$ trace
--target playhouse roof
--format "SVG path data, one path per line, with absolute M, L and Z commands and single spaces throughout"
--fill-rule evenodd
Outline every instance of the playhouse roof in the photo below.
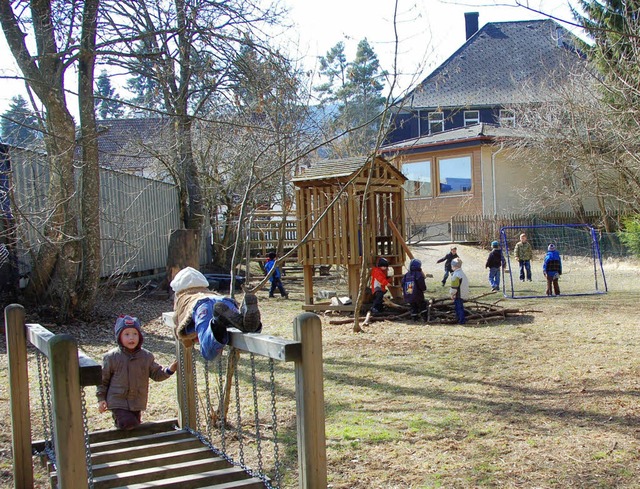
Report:
M 323 180 L 336 179 L 348 177 L 354 174 L 370 161 L 370 156 L 356 156 L 352 157 L 339 159 L 323 160 L 316 162 L 309 168 L 305 169 L 301 174 L 292 179 L 293 182 L 300 182 L 316 180 Z M 377 163 L 388 167 L 388 169 L 404 182 L 406 178 L 398 169 L 381 156 L 376 156 Z

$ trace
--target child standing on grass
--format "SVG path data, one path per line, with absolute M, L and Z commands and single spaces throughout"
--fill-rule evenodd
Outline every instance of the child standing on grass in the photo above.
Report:
M 270 271 L 275 268 L 269 279 L 271 283 L 271 287 L 269 293 L 269 297 L 272 298 L 274 297 L 274 293 L 277 288 L 280 293 L 282 297 L 288 298 L 288 294 L 285 290 L 281 278 L 281 272 L 280 268 L 276 264 L 277 253 L 271 251 L 268 255 L 268 259 L 265 264 L 264 268 L 265 270 L 265 274 L 269 274 Z
M 159 382 L 167 379 L 177 370 L 177 360 L 168 367 L 164 368 L 156 362 L 152 353 L 142 347 L 144 338 L 141 329 L 141 324 L 137 318 L 126 315 L 117 318 L 115 325 L 115 336 L 118 346 L 103 356 L 102 384 L 97 387 L 98 409 L 101 414 L 110 409 L 117 429 L 130 430 L 141 424 L 141 412 L 147 408 L 149 378 Z
M 549 244 L 548 249 L 543 262 L 543 273 L 547 281 L 546 296 L 552 296 L 552 288 L 556 296 L 560 294 L 559 281 L 559 277 L 562 273 L 562 265 L 560 256 L 554 244 Z
M 466 320 L 463 302 L 469 298 L 469 283 L 466 275 L 462 270 L 462 260 L 457 258 L 451 261 L 451 265 L 453 272 L 451 278 L 450 296 L 454 303 L 458 324 L 465 324 Z
M 419 320 L 421 313 L 425 313 L 426 305 L 424 294 L 426 288 L 425 275 L 421 267 L 421 261 L 413 258 L 410 263 L 409 270 L 403 277 L 402 282 L 402 287 L 404 299 L 411 307 L 411 318 L 415 321 Z
M 449 253 L 446 254 L 443 258 L 439 259 L 436 263 L 440 263 L 444 261 L 444 275 L 442 281 L 442 286 L 444 287 L 449 276 L 452 272 L 451 263 L 453 259 L 458 258 L 457 251 L 457 246 L 452 246 Z
M 527 240 L 527 235 L 524 233 L 520 233 L 520 241 L 515 246 L 514 251 L 514 255 L 519 264 L 520 276 L 519 275 L 520 281 L 525 282 L 525 270 L 526 272 L 526 278 L 528 281 L 532 281 L 531 267 L 530 262 L 533 256 L 533 250 L 531 244 Z
M 494 241 L 491 243 L 492 249 L 486 262 L 485 268 L 489 268 L 489 282 L 492 288 L 492 291 L 498 291 L 500 288 L 500 271 L 505 269 L 506 262 L 499 245 L 498 241 Z

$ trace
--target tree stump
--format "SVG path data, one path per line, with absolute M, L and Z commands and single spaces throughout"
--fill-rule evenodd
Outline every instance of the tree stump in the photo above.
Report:
M 171 232 L 168 249 L 167 266 L 166 265 L 167 277 L 167 284 L 169 284 L 180 270 L 188 266 L 199 270 L 200 233 L 197 229 L 178 229 Z

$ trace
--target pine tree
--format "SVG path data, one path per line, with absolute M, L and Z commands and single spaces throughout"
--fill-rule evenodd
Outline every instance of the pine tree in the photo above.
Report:
M 344 45 L 341 41 L 328 51 L 326 56 L 320 58 L 320 74 L 326 81 L 315 88 L 323 106 L 328 114 L 333 114 L 330 127 L 334 133 L 347 133 L 333 148 L 334 155 L 345 156 L 366 153 L 373 148 L 380 123 L 379 115 L 383 107 L 384 99 L 382 92 L 384 86 L 381 80 L 386 74 L 381 68 L 376 53 L 365 38 L 358 43 L 356 55 L 353 61 L 347 61 L 344 52 Z
M 116 93 L 116 90 L 112 87 L 111 82 L 106 70 L 103 69 L 96 82 L 95 105 L 100 119 L 118 118 L 123 116 L 124 112 L 120 98 Z
M 2 115 L 2 136 L 5 143 L 12 145 L 24 147 L 30 147 L 40 138 L 41 134 L 38 129 L 38 120 L 35 114 L 30 108 L 27 101 L 20 95 L 12 97 L 9 109 Z

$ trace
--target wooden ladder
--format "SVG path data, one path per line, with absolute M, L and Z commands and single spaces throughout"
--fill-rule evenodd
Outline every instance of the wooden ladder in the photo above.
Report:
M 95 489 L 112 488 L 141 489 L 146 488 L 164 488 L 187 489 L 197 488 L 234 489 L 249 489 L 266 488 L 261 478 L 253 477 L 240 468 L 232 465 L 225 459 L 216 455 L 193 434 L 176 428 L 177 420 L 169 420 L 152 423 L 145 423 L 132 431 L 107 430 L 90 433 L 90 440 L 93 480 Z M 51 487 L 57 487 L 57 475 L 55 471 L 50 471 Z

